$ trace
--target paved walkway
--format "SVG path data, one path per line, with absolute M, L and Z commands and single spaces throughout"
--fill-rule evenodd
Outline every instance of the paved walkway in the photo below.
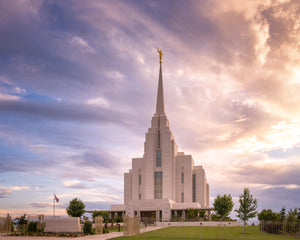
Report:
M 112 233 L 97 235 L 91 235 L 82 237 L 72 238 L 52 237 L 40 237 L 20 236 L 0 236 L 0 240 L 35 240 L 40 239 L 47 240 L 74 240 L 72 239 L 81 240 L 104 240 L 113 238 L 123 236 L 123 232 L 110 232 Z M 149 227 L 141 229 L 140 233 L 151 231 L 153 231 L 161 228 L 162 227 L 149 226 Z

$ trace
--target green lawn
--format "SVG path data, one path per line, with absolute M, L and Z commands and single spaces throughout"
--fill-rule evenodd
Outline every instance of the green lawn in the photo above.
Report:
M 171 240 L 181 239 L 190 240 L 195 239 L 210 240 L 300 240 L 300 238 L 288 236 L 283 236 L 271 234 L 260 232 L 258 227 L 254 226 L 247 226 L 247 233 L 243 235 L 243 227 L 169 227 L 129 237 L 123 237 L 113 238 L 116 240 L 130 239 L 151 240 Z

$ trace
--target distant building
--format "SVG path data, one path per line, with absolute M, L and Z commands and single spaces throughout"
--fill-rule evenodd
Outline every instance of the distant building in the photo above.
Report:
M 178 147 L 169 126 L 169 122 L 165 113 L 162 70 L 162 64 L 161 62 L 162 52 L 160 52 L 160 63 L 156 110 L 151 122 L 151 126 L 146 134 L 146 139 L 144 145 L 144 154 L 142 158 L 132 158 L 132 168 L 129 172 L 124 174 L 124 205 L 112 205 L 111 212 L 124 211 L 126 215 L 132 216 L 137 215 L 150 218 L 153 221 L 167 221 L 176 216 L 185 217 L 185 210 L 189 208 L 209 209 L 209 186 L 206 178 L 205 171 L 202 166 L 194 166 L 194 161 L 191 155 L 186 155 L 182 152 L 178 152 Z

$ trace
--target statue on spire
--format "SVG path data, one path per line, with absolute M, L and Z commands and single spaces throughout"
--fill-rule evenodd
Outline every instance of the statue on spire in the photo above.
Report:
M 163 54 L 162 50 L 161 50 L 156 47 L 158 54 L 159 52 L 160 63 L 162 63 L 162 58 Z

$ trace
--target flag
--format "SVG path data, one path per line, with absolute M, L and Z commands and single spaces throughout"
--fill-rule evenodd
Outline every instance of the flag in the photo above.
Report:
M 57 203 L 59 202 L 59 199 L 55 194 L 54 192 L 54 198 Z

